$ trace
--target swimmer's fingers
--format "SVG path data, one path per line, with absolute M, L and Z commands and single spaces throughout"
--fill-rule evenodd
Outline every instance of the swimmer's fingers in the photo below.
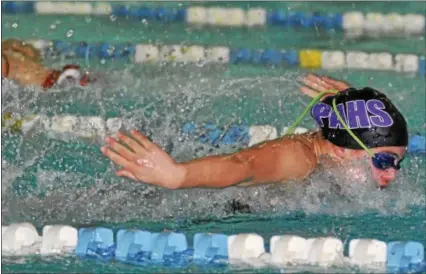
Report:
M 329 83 L 322 77 L 312 74 L 308 74 L 304 79 L 305 84 L 312 88 L 314 88 L 319 91 L 321 92 L 329 90 L 334 89 L 334 86 Z
M 321 85 L 317 84 L 310 80 L 306 78 L 303 78 L 302 81 L 306 86 L 301 86 L 300 89 L 301 92 L 313 98 L 317 96 L 320 92 L 327 91 L 328 89 Z
M 136 161 L 137 157 L 135 153 L 126 147 L 121 144 L 116 140 L 115 139 L 108 136 L 106 139 L 105 139 L 109 147 L 113 149 L 118 154 L 130 161 Z
M 129 171 L 125 169 L 122 169 L 118 171 L 117 170 L 116 175 L 122 177 L 126 177 L 136 181 L 138 181 L 138 180 L 135 176 L 134 174 Z
M 149 140 L 146 136 L 139 132 L 135 130 L 132 130 L 131 133 L 132 137 L 134 138 L 143 145 L 145 149 L 150 150 L 151 150 L 157 147 L 154 143 Z
M 128 169 L 122 169 L 116 172 L 116 175 L 120 177 L 126 177 L 133 180 L 140 182 L 147 183 L 147 184 L 156 185 L 156 184 L 150 182 L 151 178 L 151 174 L 148 173 L 150 172 L 146 172 L 146 168 L 144 171 L 143 167 L 138 167 L 138 170 L 132 171 L 127 168 Z
M 336 90 L 341 91 L 346 89 L 350 87 L 349 84 L 346 83 L 342 81 L 336 80 L 330 77 L 326 76 L 322 78 L 325 80 L 323 81 L 325 81 L 334 87 Z
M 318 94 L 319 93 L 307 87 L 303 86 L 301 86 L 300 89 L 301 92 L 306 95 L 312 98 L 316 97 Z
M 120 140 L 121 141 L 128 146 L 134 151 L 135 151 L 138 156 L 142 156 L 139 154 L 143 154 L 145 153 L 145 149 L 143 145 L 143 144 L 138 143 L 136 140 L 118 131 L 117 136 Z
M 131 172 L 135 172 L 138 170 L 139 166 L 134 162 L 127 159 L 121 155 L 106 147 L 102 147 L 101 150 L 102 153 L 108 158 L 116 164 L 130 171 Z

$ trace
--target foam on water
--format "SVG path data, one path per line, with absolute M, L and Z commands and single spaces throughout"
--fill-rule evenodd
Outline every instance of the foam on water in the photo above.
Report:
M 171 190 L 163 189 L 118 178 L 114 174 L 116 168 L 100 154 L 99 150 L 102 140 L 61 140 L 49 138 L 36 131 L 21 137 L 11 136 L 3 130 L 2 187 L 2 222 L 7 223 L 25 220 L 37 225 L 60 222 L 65 223 L 122 222 L 137 219 L 159 220 L 172 217 L 201 218 L 210 216 L 221 217 L 239 212 L 266 213 L 283 213 L 300 210 L 310 213 L 321 213 L 342 215 L 376 211 L 383 213 L 402 213 L 410 207 L 424 204 L 425 198 L 421 191 L 421 180 L 426 172 L 418 167 L 424 163 L 424 158 L 410 158 L 397 181 L 388 190 L 380 191 L 369 183 L 369 178 L 359 178 L 359 183 L 352 175 L 343 173 L 363 166 L 358 163 L 317 172 L 307 182 L 269 185 L 246 188 Z M 3 95 L 2 111 L 25 113 L 97 115 L 106 118 L 119 116 L 127 120 L 126 128 L 135 127 L 142 130 L 180 161 L 202 156 L 234 151 L 239 148 L 234 146 L 216 148 L 179 135 L 184 121 L 193 121 L 197 123 L 210 122 L 220 125 L 244 122 L 248 124 L 270 124 L 280 127 L 288 125 L 306 105 L 302 96 L 297 95 L 296 74 L 291 73 L 278 77 L 254 77 L 246 78 L 224 77 L 226 71 L 219 67 L 200 68 L 196 67 L 183 69 L 174 65 L 139 68 L 128 68 L 118 71 L 109 69 L 99 76 L 102 80 L 88 87 L 66 87 L 46 93 L 39 89 L 23 88 L 6 81 L 2 81 Z

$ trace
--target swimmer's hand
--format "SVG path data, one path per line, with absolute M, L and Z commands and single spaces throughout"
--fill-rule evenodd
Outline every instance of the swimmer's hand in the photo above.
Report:
M 131 179 L 171 189 L 179 188 L 183 179 L 185 170 L 182 166 L 177 164 L 168 154 L 142 134 L 135 130 L 131 130 L 131 137 L 119 132 L 117 134 L 119 141 L 107 136 L 106 141 L 109 147 L 102 147 L 101 150 L 103 154 L 115 163 L 123 168 L 115 173 L 119 176 L 131 178 Z
M 329 77 L 325 76 L 321 77 L 313 74 L 309 74 L 300 80 L 307 86 L 301 86 L 300 89 L 301 92 L 306 95 L 313 98 L 320 94 L 319 93 L 329 90 L 333 90 L 342 91 L 350 87 L 348 84 L 342 81 L 335 80 Z

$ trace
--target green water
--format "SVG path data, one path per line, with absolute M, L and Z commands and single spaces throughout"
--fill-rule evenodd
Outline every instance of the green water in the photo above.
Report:
M 344 241 L 359 237 L 374 238 L 386 241 L 399 240 L 416 240 L 425 243 L 425 181 L 424 158 L 409 158 L 400 177 L 387 191 L 381 192 L 341 186 L 343 190 L 337 193 L 323 176 L 313 178 L 309 186 L 266 186 L 248 189 L 168 191 L 119 179 L 114 176 L 115 168 L 99 153 L 100 141 L 51 139 L 42 134 L 22 137 L 2 133 L 2 225 L 27 220 L 41 229 L 43 225 L 64 223 L 79 226 L 103 225 L 114 229 L 138 227 L 152 231 L 171 229 L 185 232 L 190 242 L 194 233 L 204 231 L 230 234 L 249 232 L 260 233 L 267 243 L 272 235 L 295 234 L 306 237 L 333 235 Z M 236 150 L 235 147 L 212 148 L 192 140 L 180 141 L 179 131 L 184 121 L 211 122 L 220 125 L 233 123 L 260 124 L 272 124 L 280 129 L 289 124 L 302 110 L 309 100 L 297 93 L 297 78 L 306 70 L 252 66 L 207 67 L 185 66 L 148 66 L 134 65 L 128 60 L 103 62 L 94 58 L 89 61 L 90 70 L 99 74 L 102 81 L 88 88 L 73 88 L 45 93 L 29 88 L 22 88 L 9 83 L 1 84 L 4 90 L 2 112 L 9 109 L 22 113 L 97 115 L 107 118 L 120 116 L 130 120 L 131 125 L 147 132 L 180 161 L 204 155 Z M 221 29 L 193 29 L 183 24 L 171 25 L 156 23 L 143 24 L 129 20 L 78 16 L 19 16 L 4 15 L 2 22 L 2 38 L 17 37 L 23 39 L 54 39 L 95 42 L 126 42 L 179 43 L 260 48 L 307 48 L 376 51 L 425 54 L 424 37 L 405 39 L 365 39 L 347 42 L 339 33 L 327 33 L 310 30 L 271 28 L 265 30 Z M 353 71 L 342 70 L 330 72 L 317 71 L 349 82 L 356 86 L 371 86 L 385 91 L 406 116 L 411 131 L 424 133 L 425 117 L 425 83 L 423 78 L 389 72 Z M 72 256 L 64 258 L 44 258 L 34 257 L 2 259 L 2 271 L 19 273 L 50 272 L 68 273 L 77 272 L 113 273 L 168 272 L 241 272 L 249 269 L 187 267 L 182 269 L 152 267 L 136 267 L 114 262 L 103 263 L 78 259 Z M 401 3 L 377 2 L 335 3 L 303 2 L 277 3 L 251 3 L 257 6 L 340 12 L 345 10 L 412 12 L 425 13 L 425 3 L 417 2 Z M 225 206 L 233 198 L 250 205 L 252 213 L 234 212 Z M 45 65 L 57 67 L 71 62 L 87 66 L 83 60 L 47 59 Z M 313 127 L 314 123 L 307 117 L 302 126 Z M 251 272 L 277 272 L 273 268 Z M 228 5 L 248 6 L 244 3 L 232 3 Z M 74 32 L 70 38 L 66 34 L 71 28 Z M 346 271 L 363 272 L 356 269 L 344 269 Z

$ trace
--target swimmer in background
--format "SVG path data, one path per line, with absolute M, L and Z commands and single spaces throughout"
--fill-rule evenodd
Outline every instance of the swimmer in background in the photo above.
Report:
M 304 180 L 321 165 L 339 165 L 344 167 L 352 162 L 364 159 L 371 168 L 371 175 L 381 188 L 386 187 L 396 176 L 406 152 L 408 141 L 408 133 L 407 124 L 403 116 L 385 95 L 371 88 L 356 89 L 349 87 L 346 83 L 326 77 L 308 75 L 302 79 L 305 86 L 301 87 L 301 92 L 311 97 L 322 97 L 322 101 L 315 104 L 309 111 L 321 129 L 298 135 L 288 135 L 247 148 L 230 155 L 209 156 L 182 163 L 178 163 L 159 147 L 138 131 L 132 129 L 130 137 L 122 133 L 117 133 L 118 141 L 110 137 L 106 138 L 107 146 L 101 148 L 102 153 L 122 168 L 116 175 L 171 189 L 192 188 L 223 188 L 231 186 L 250 186 L 268 183 Z M 335 90 L 332 96 L 322 96 L 321 91 Z
M 31 45 L 22 41 L 13 39 L 2 41 L 2 48 L 1 52 L 2 60 L 2 77 L 15 81 L 21 85 L 27 85 L 40 86 L 44 89 L 48 89 L 57 84 L 60 84 L 71 81 L 84 87 L 89 81 L 88 75 L 80 70 L 79 66 L 75 65 L 67 65 L 61 70 L 53 70 L 43 66 L 40 52 Z

